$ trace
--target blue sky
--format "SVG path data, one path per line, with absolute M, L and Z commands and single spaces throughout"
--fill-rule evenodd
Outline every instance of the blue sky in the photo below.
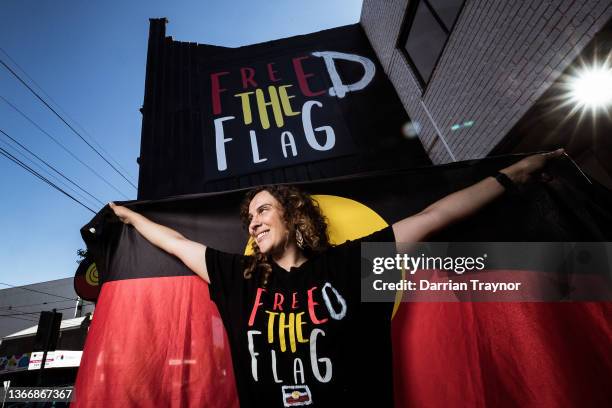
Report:
M 178 40 L 234 47 L 302 34 L 358 22 L 361 6 L 359 0 L 259 1 L 152 1 L 4 0 L 0 4 L 0 46 L 52 99 L 61 114 L 76 122 L 71 124 L 87 139 L 91 136 L 122 166 L 133 183 L 137 184 L 141 120 L 140 110 L 143 99 L 149 17 L 168 17 L 167 34 Z M 73 276 L 76 269 L 76 249 L 84 247 L 78 230 L 94 215 L 0 155 L 0 283 L 20 285 Z M 0 65 L 0 94 L 91 167 L 124 195 L 110 187 L 0 99 L 0 128 L 58 169 L 103 202 L 136 198 L 136 191 L 107 165 L 4 68 Z M 17 156 L 12 143 L 0 134 L 0 147 Z M 0 51 L 0 58 L 27 79 L 9 58 Z M 90 205 L 96 211 L 102 206 L 93 201 Z

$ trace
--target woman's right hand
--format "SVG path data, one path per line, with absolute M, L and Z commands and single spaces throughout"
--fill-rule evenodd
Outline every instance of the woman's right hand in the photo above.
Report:
M 148 219 L 144 216 L 125 207 L 109 202 L 109 206 L 115 214 L 123 223 L 132 225 L 144 238 L 157 247 L 180 259 L 186 266 L 209 283 L 210 279 L 207 272 L 205 258 L 206 245 L 187 239 L 180 233 L 172 229 L 152 221 Z
M 118 218 L 125 224 L 131 224 L 131 215 L 135 213 L 131 210 L 123 206 L 117 205 L 112 202 L 108 202 L 110 207 Z

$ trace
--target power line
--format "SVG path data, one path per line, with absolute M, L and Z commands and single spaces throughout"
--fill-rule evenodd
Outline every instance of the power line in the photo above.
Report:
M 52 112 L 74 133 L 85 143 L 101 158 L 118 174 L 129 184 L 136 189 L 138 188 L 122 173 L 111 163 L 93 146 L 72 126 L 48 103 L 34 90 L 10 67 L 0 58 L 0 63 L 14 76 L 38 99 Z M 5 50 L 2 51 L 8 56 Z
M 2 317 L 10 317 L 19 319 L 24 320 L 36 322 L 38 320 L 34 320 L 23 318 L 24 316 L 30 317 L 34 317 L 26 315 L 33 314 L 38 314 L 43 310 L 39 310 L 32 312 L 27 312 L 19 310 L 12 314 L 4 315 L 0 315 Z M 43 305 L 49 303 L 53 303 L 55 302 L 43 302 L 45 303 L 20 306 L 4 306 L 0 307 L 0 308 L 4 308 L 9 310 L 7 311 L 13 310 L 13 308 L 20 308 Z M 89 306 L 94 304 L 93 302 L 83 301 L 84 302 L 82 306 Z M 65 307 L 67 308 L 55 309 L 57 310 L 65 310 L 74 308 L 76 306 Z M 60 302 L 69 302 L 65 300 L 63 301 L 56 301 L 55 303 Z M 75 302 L 77 300 L 70 300 L 71 302 Z M 22 316 L 21 318 L 16 316 Z
M 0 146 L 4 146 L 4 149 L 12 154 L 16 158 L 20 160 L 25 164 L 29 166 L 52 182 L 66 190 L 71 192 L 84 203 L 93 208 L 97 208 L 99 205 L 73 188 L 58 177 L 51 173 L 40 164 L 32 158 L 28 156 L 22 151 L 8 141 L 0 137 Z
M 133 179 L 134 177 L 132 173 L 124 168 L 116 159 L 114 159 L 112 155 L 92 136 L 79 122 L 74 119 L 70 118 L 70 116 L 68 116 L 85 134 L 89 136 L 92 141 L 105 153 L 106 153 L 111 160 L 124 172 Z
M 65 195 L 82 206 L 90 211 L 95 214 L 96 212 L 92 209 L 64 190 L 40 173 L 33 169 L 3 148 L 0 146 L 0 154 L 1 154 L 30 173 Z
M 27 315 L 38 314 L 42 311 L 37 311 L 35 312 L 23 312 L 11 314 L 0 315 L 0 317 L 22 316 Z M 53 309 L 57 311 L 62 310 L 74 309 L 73 308 L 75 307 L 73 306 L 69 307 L 56 309 Z
M 27 120 L 40 131 L 48 137 L 53 141 L 72 157 L 88 169 L 101 180 L 118 193 L 125 198 L 130 199 L 106 179 L 97 172 L 90 166 L 78 157 L 63 144 L 58 140 L 46 131 L 23 112 L 13 104 L 4 97 L 0 95 L 0 97 L 3 101 Z
M 23 149 L 43 163 L 57 174 L 72 184 L 99 203 L 100 205 L 104 206 L 105 204 L 100 200 L 96 197 L 91 194 L 72 180 L 59 171 L 54 167 L 46 161 L 31 151 L 29 149 L 2 130 L 0 128 L 0 132 L 22 148 Z
M 0 51 L 5 54 L 10 61 L 49 99 L 68 119 L 79 127 L 105 154 L 122 170 L 130 176 L 133 177 L 133 175 L 127 170 L 106 150 L 104 148 L 80 123 L 73 118 L 62 108 L 60 104 L 55 101 L 32 77 L 1 47 L 0 46 Z
M 52 301 L 45 302 L 32 304 L 22 305 L 8 305 L 0 306 L 0 309 L 6 309 L 2 311 L 9 311 L 15 309 L 20 309 L 28 307 L 48 305 L 49 304 L 58 303 L 73 302 L 78 301 L 78 297 L 77 299 L 73 299 Z M 14 315 L 2 315 L 2 317 L 10 317 L 23 320 L 36 322 L 36 320 L 33 320 L 21 317 L 15 317 L 17 316 L 23 316 L 20 314 L 16 314 Z M 84 306 L 94 305 L 94 302 L 82 300 Z M 75 306 L 71 306 L 64 309 L 58 309 L 63 310 L 69 309 Z M 35 312 L 27 312 L 30 314 L 41 312 L 37 311 Z M 21 313 L 25 311 L 17 311 Z
M 51 301 L 33 304 L 23 305 L 15 305 L 17 306 L 10 305 L 4 306 L 0 306 L 0 308 L 20 308 L 36 306 L 51 304 L 53 303 L 72 302 L 76 301 L 78 299 L 71 299 L 67 300 L 61 300 Z M 94 303 L 87 301 L 83 300 L 83 302 Z
M 68 193 L 46 178 L 28 166 L 12 155 L 4 149 L 0 147 L 0 153 L 29 172 L 49 185 L 59 191 L 90 211 L 95 214 L 96 212 Z
M 101 158 L 116 172 L 134 188 L 137 189 L 137 187 L 122 173 L 111 163 L 93 146 L 76 130 L 51 106 L 35 91 L 13 70 L 0 58 L 0 63 L 14 76 L 51 111 L 74 133 L 85 143 Z
M 18 286 L 0 282 L 0 285 L 4 285 L 9 287 L 14 288 L 20 289 L 37 293 L 44 294 L 68 300 L 75 301 L 78 299 L 76 298 L 71 298 L 64 296 L 50 293 L 25 287 L 26 286 Z

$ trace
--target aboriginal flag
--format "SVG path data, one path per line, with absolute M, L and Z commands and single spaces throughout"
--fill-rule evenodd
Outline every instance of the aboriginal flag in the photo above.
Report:
M 397 407 L 499 406 L 503 407 L 526 406 L 551 407 L 568 406 L 607 406 L 612 400 L 612 390 L 609 383 L 612 372 L 610 302 L 504 303 L 401 303 L 392 322 L 395 398 Z M 171 406 L 233 407 L 238 404 L 227 338 L 215 304 L 210 300 L 207 284 L 176 259 L 151 245 L 131 227 L 120 224 L 107 206 L 80 230 L 98 267 L 101 289 L 76 382 L 74 407 Z M 550 169 L 554 179 L 546 183 L 534 183 L 517 194 L 503 196 L 476 215 L 435 236 L 437 241 L 612 241 L 611 193 L 598 185 L 589 183 L 568 158 L 563 158 Z M 330 222 L 332 242 L 341 226 L 349 226 L 356 238 L 415 213 L 441 197 L 479 181 L 518 159 L 516 155 L 426 168 L 368 174 L 300 184 L 303 189 L 316 196 Z M 159 223 L 180 231 L 186 237 L 227 252 L 243 253 L 248 239 L 239 222 L 238 208 L 245 191 L 232 191 L 126 203 L 129 207 Z M 364 390 L 364 395 L 375 396 L 376 390 Z M 359 213 L 347 209 L 357 207 L 368 209 Z

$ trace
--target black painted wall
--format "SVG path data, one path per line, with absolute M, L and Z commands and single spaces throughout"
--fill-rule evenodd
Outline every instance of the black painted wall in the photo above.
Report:
M 152 199 L 194 193 L 229 190 L 262 184 L 313 180 L 380 170 L 415 167 L 429 165 L 430 161 L 417 138 L 403 136 L 402 127 L 409 120 L 395 91 L 382 69 L 360 25 L 356 24 L 305 35 L 237 48 L 229 48 L 174 41 L 165 34 L 166 19 L 152 19 L 150 24 L 142 129 L 138 199 Z M 279 94 L 279 111 L 283 124 L 276 120 L 270 105 L 265 108 L 269 118 L 269 127 L 263 124 L 256 100 L 257 88 L 267 102 L 273 99 L 270 92 Z M 349 90 L 342 98 L 329 93 L 340 80 L 342 84 L 367 84 L 361 89 Z M 306 103 L 310 104 L 312 134 L 309 142 L 305 123 Z M 366 58 L 370 63 L 345 59 L 347 54 Z M 332 78 L 329 62 L 339 75 L 335 83 Z M 376 68 L 373 77 L 367 81 L 368 66 Z M 224 134 L 216 139 L 215 121 Z M 289 105 L 282 105 L 282 85 Z M 217 150 L 218 144 L 225 157 L 225 167 Z M 250 106 L 251 115 L 245 114 L 244 103 Z M 331 54 L 312 54 L 319 52 L 336 52 L 334 59 Z M 333 140 L 329 139 L 329 128 L 334 132 Z M 293 139 L 294 150 L 289 143 Z

